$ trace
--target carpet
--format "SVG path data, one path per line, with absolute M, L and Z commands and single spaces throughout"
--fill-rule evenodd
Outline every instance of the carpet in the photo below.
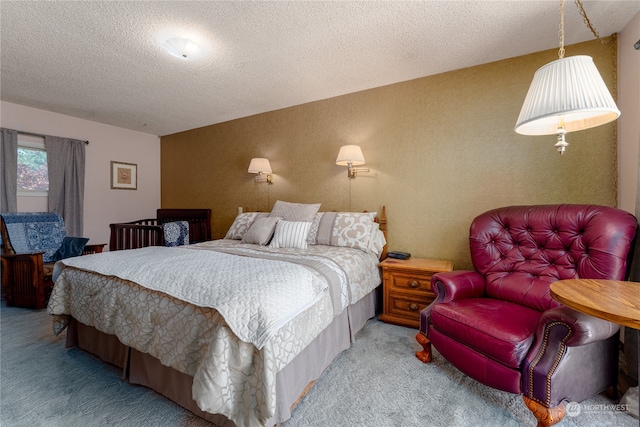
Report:
M 502 392 L 486 387 L 464 376 L 436 353 L 432 364 L 423 364 L 412 355 L 418 347 L 414 340 L 415 330 L 371 320 L 359 334 L 352 348 L 341 354 L 323 374 L 294 410 L 291 418 L 282 427 L 364 426 L 369 427 L 406 426 L 535 426 L 535 420 L 524 405 L 520 396 Z M 5 306 L 4 301 L 0 307 L 0 426 L 136 426 L 167 426 L 198 427 L 211 425 L 156 393 L 144 387 L 130 385 L 120 379 L 121 371 L 78 349 L 65 349 L 63 336 L 55 337 L 52 332 L 51 320 L 44 310 L 38 311 Z M 581 404 L 580 415 L 573 417 L 567 416 L 558 426 L 638 426 L 638 420 L 617 408 L 605 396 L 597 396 Z

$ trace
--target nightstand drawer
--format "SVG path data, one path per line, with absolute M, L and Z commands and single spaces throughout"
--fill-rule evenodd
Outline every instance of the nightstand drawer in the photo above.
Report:
M 435 273 L 449 271 L 453 269 L 452 261 L 412 258 L 405 260 L 400 260 L 387 258 L 379 264 L 382 269 L 383 283 L 383 312 L 378 318 L 382 321 L 418 329 L 420 320 L 420 312 L 436 298 L 430 287 L 431 278 Z
M 433 300 L 435 297 L 432 293 L 430 298 L 416 298 L 416 296 L 391 293 L 389 295 L 389 313 L 393 315 L 398 315 L 407 317 L 412 319 L 419 320 L 419 315 L 420 311 L 428 306 Z
M 430 285 L 432 274 L 413 272 L 390 271 L 388 275 L 388 283 L 390 292 L 397 291 L 408 291 L 422 294 L 427 292 L 431 292 L 431 287 Z
M 420 311 L 429 305 L 434 298 L 433 294 L 430 293 L 430 298 L 418 297 L 413 294 L 391 293 L 387 293 L 386 312 L 381 316 L 381 320 L 415 328 L 419 327 L 420 315 Z

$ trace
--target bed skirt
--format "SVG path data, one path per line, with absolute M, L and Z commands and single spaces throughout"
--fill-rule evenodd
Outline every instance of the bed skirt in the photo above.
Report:
M 234 423 L 221 414 L 213 414 L 201 411 L 191 396 L 193 377 L 161 364 L 159 360 L 147 354 L 123 345 L 115 336 L 106 334 L 72 319 L 68 328 L 66 340 L 66 347 L 77 347 L 97 356 L 104 361 L 122 368 L 122 379 L 128 379 L 130 384 L 142 385 L 152 389 L 199 416 L 221 427 L 236 427 Z M 267 424 L 269 426 L 278 424 L 290 418 L 293 407 L 308 390 L 308 386 L 313 383 L 341 352 L 349 348 L 355 336 L 370 318 L 375 316 L 376 299 L 375 290 L 355 304 L 350 306 L 314 339 L 310 344 L 276 375 L 276 414 Z

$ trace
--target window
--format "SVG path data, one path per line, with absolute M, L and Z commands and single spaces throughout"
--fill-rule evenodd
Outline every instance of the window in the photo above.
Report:
M 18 136 L 18 145 L 17 186 L 18 196 L 48 196 L 48 186 L 49 188 L 47 161 L 47 155 L 43 138 L 21 135 Z

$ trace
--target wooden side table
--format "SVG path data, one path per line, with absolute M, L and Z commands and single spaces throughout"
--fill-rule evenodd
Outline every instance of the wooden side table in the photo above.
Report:
M 445 260 L 439 260 L 412 258 L 405 260 L 387 258 L 378 265 L 382 268 L 383 286 L 383 313 L 378 317 L 382 321 L 408 327 L 418 328 L 420 321 L 420 311 L 426 307 L 434 300 L 435 296 L 431 290 L 430 284 L 432 275 L 439 272 L 451 271 L 453 267 L 453 262 Z
M 583 313 L 638 330 L 638 350 L 640 354 L 640 283 L 634 282 L 593 279 L 569 279 L 553 282 L 550 286 L 550 293 L 553 298 L 566 306 Z M 638 358 L 638 367 L 640 372 L 640 358 Z

